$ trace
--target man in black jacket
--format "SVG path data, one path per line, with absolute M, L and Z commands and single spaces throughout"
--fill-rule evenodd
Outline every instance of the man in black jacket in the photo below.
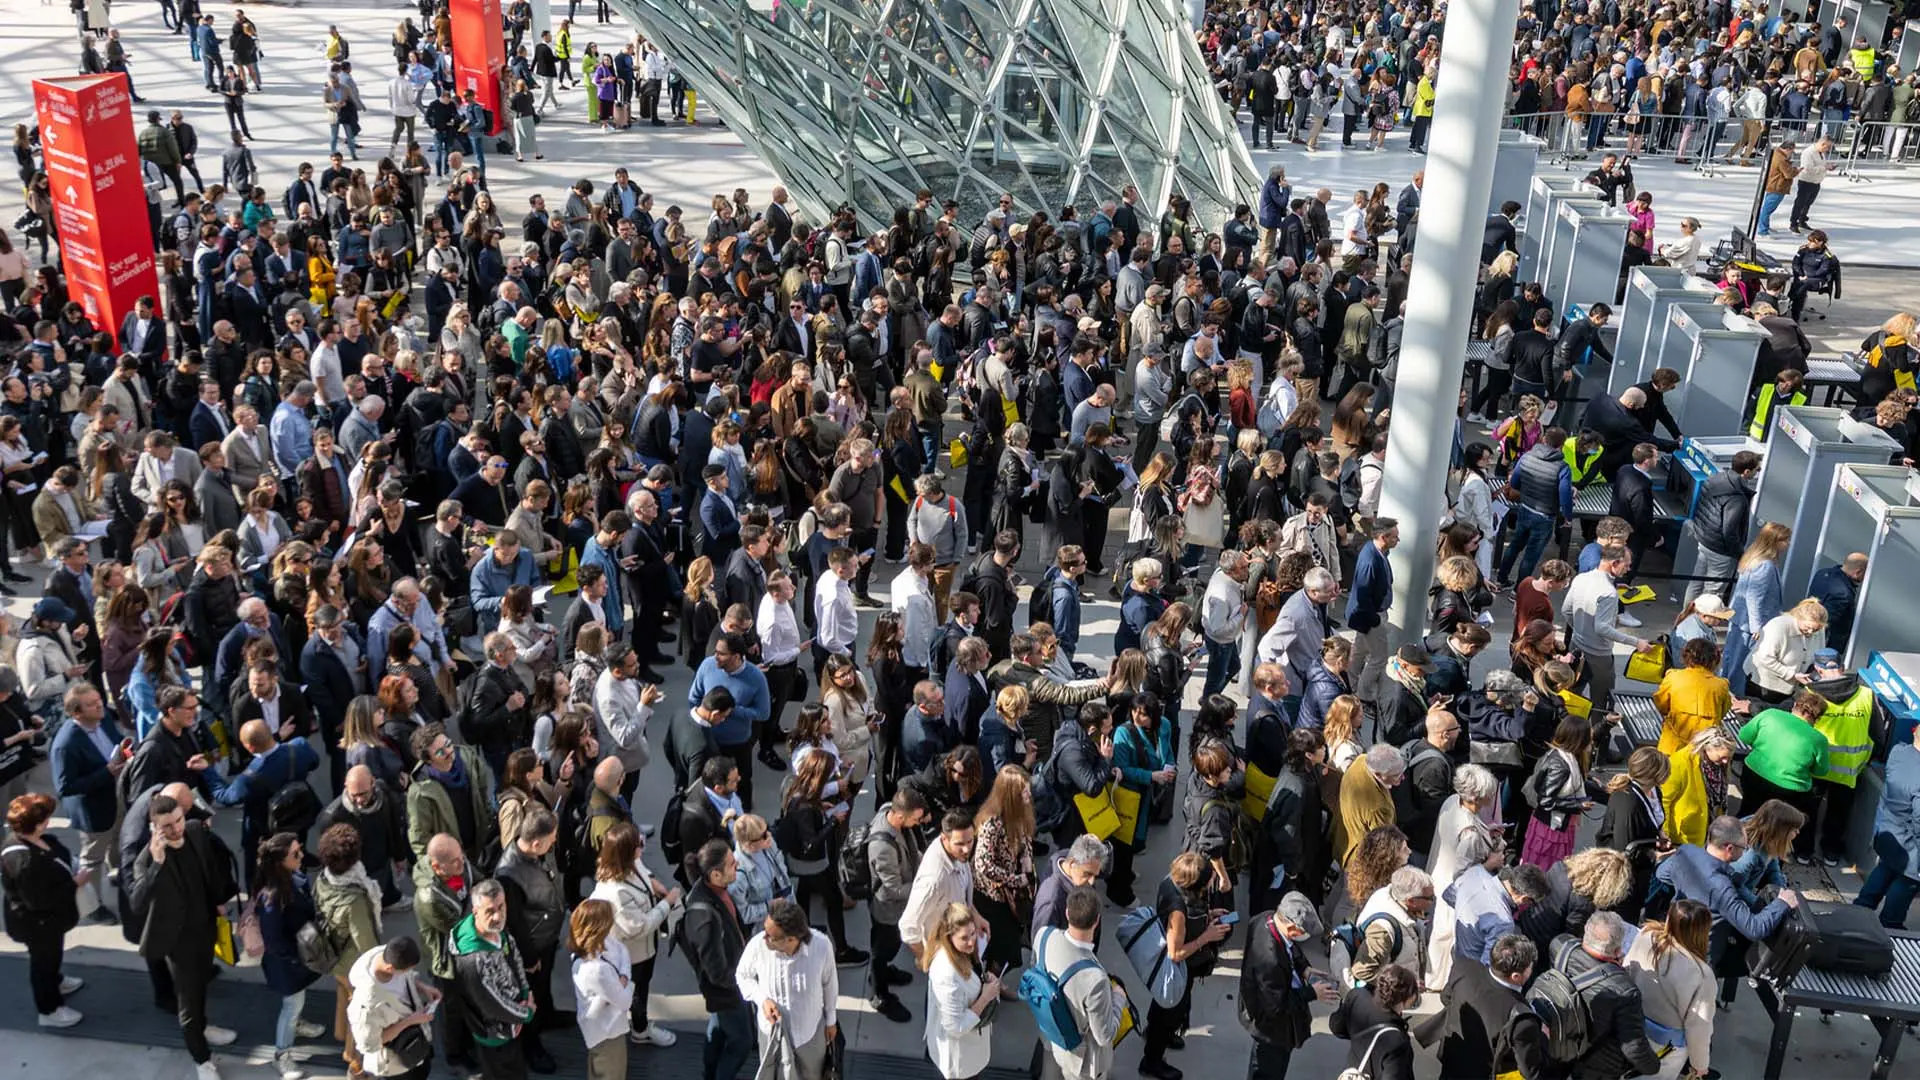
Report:
M 532 806 L 524 813 L 517 836 L 505 850 L 495 875 L 507 895 L 507 930 L 522 958 L 535 1002 L 535 1019 L 523 1027 L 519 1036 L 527 1063 L 536 1072 L 549 1073 L 554 1070 L 553 1059 L 540 1043 L 540 1030 L 574 1023 L 574 1015 L 556 1012 L 552 992 L 553 970 L 558 947 L 566 929 L 567 909 L 552 849 L 558 837 L 558 819 L 544 807 Z
M 1555 376 L 1549 389 L 1554 399 L 1563 402 L 1574 395 L 1578 381 L 1575 367 L 1585 361 L 1590 354 L 1609 365 L 1612 361 L 1611 351 L 1600 336 L 1600 331 L 1610 319 L 1611 307 L 1604 303 L 1594 303 L 1587 308 L 1585 318 L 1571 319 L 1557 341 L 1555 352 Z
M 992 549 L 978 557 L 961 583 L 961 589 L 979 598 L 981 610 L 977 632 L 989 645 L 992 657 L 996 662 L 1009 658 L 1014 614 L 1019 600 L 1008 569 L 1019 559 L 1021 548 L 1019 536 L 1011 530 L 1003 530 L 994 537 Z
M 1515 1071 L 1529 1080 L 1552 1072 L 1539 1019 L 1526 1004 L 1522 994 L 1537 961 L 1537 947 L 1523 934 L 1512 933 L 1495 940 L 1488 965 L 1459 965 L 1463 971 L 1448 989 L 1445 1035 L 1440 1051 L 1443 1075 L 1463 1077 L 1499 1076 Z
M 1483 265 L 1491 263 L 1501 251 L 1517 251 L 1515 221 L 1522 208 L 1520 202 L 1509 200 L 1502 204 L 1498 213 L 1488 217 L 1484 231 L 1482 252 L 1480 260 Z
M 399 796 L 377 780 L 366 765 L 355 765 L 348 770 L 342 794 L 324 808 L 316 825 L 323 831 L 333 824 L 351 824 L 360 838 L 363 864 L 382 890 L 382 907 L 392 910 L 406 910 L 413 906 L 412 896 L 402 888 L 408 881 L 410 855 L 405 808 Z
M 460 730 L 463 737 L 480 749 L 496 776 L 504 776 L 506 758 L 513 748 L 530 744 L 532 719 L 528 709 L 529 693 L 512 666 L 518 656 L 516 646 L 506 634 L 496 632 L 487 635 L 484 644 L 486 662 L 477 674 L 468 705 L 461 717 Z
M 162 686 L 155 697 L 160 719 L 140 744 L 120 777 L 120 790 L 127 801 L 137 794 L 165 784 L 184 783 L 210 799 L 213 790 L 202 774 L 211 767 L 212 749 L 201 743 L 195 725 L 199 708 L 199 697 L 186 687 Z
M 1408 744 L 1402 752 L 1408 761 L 1407 782 L 1394 788 L 1397 823 L 1406 834 L 1410 848 L 1417 853 L 1430 853 L 1441 807 L 1453 791 L 1453 775 L 1456 764 L 1451 752 L 1462 736 L 1461 722 L 1449 711 L 1436 709 L 1426 713 L 1423 737 Z
M 1634 448 L 1642 443 L 1651 441 L 1659 448 L 1672 449 L 1674 444 L 1665 440 L 1650 439 L 1634 412 L 1646 406 L 1645 392 L 1631 386 L 1616 398 L 1603 394 L 1594 396 L 1589 402 L 1582 418 L 1581 429 L 1599 435 L 1603 450 L 1597 466 L 1597 476 L 1610 479 L 1631 462 Z
M 1727 467 L 1704 482 L 1696 500 L 1693 514 L 1686 526 L 1699 547 L 1699 558 L 1693 573 L 1697 579 L 1731 579 L 1735 576 L 1738 559 L 1748 543 L 1749 518 L 1761 456 L 1753 451 L 1740 451 L 1733 456 Z M 1690 605 L 1710 584 L 1710 580 L 1696 580 L 1689 583 L 1683 600 Z M 1714 585 L 1715 594 L 1725 595 L 1728 586 Z
M 1659 451 L 1652 443 L 1643 442 L 1634 446 L 1630 463 L 1613 475 L 1608 514 L 1626 521 L 1631 530 L 1625 543 L 1632 556 L 1631 564 L 1621 583 L 1628 583 L 1639 569 L 1647 552 L 1661 542 L 1662 537 L 1656 513 L 1651 473 L 1658 463 Z
M 707 692 L 700 702 L 683 713 L 675 712 L 669 726 L 663 750 L 673 773 L 675 790 L 684 790 L 703 774 L 705 762 L 721 753 L 712 730 L 727 721 L 734 706 L 733 694 L 725 687 L 715 687 Z
M 188 820 L 185 809 L 172 797 L 158 794 L 147 805 L 152 836 L 130 868 L 129 906 L 141 915 L 140 953 L 149 960 L 164 959 L 176 993 L 179 1021 L 189 1055 L 206 1076 L 212 1047 L 232 1044 L 235 1032 L 206 1023 L 206 992 L 212 978 L 217 909 L 237 893 L 231 858 L 219 845 L 206 823 Z
M 1685 438 L 1664 400 L 1664 394 L 1679 385 L 1680 373 L 1673 368 L 1661 367 L 1655 369 L 1650 378 L 1632 385 L 1646 396 L 1646 402 L 1641 407 L 1631 410 L 1649 437 L 1653 436 L 1657 426 L 1664 426 L 1676 442 Z
M 1240 981 L 1239 1019 L 1254 1041 L 1248 1073 L 1250 1080 L 1285 1080 L 1292 1053 L 1311 1037 L 1312 1017 L 1308 1008 L 1314 1001 L 1331 1002 L 1339 1000 L 1339 989 L 1311 973 L 1304 946 L 1321 935 L 1321 924 L 1312 901 L 1300 892 L 1289 892 L 1281 898 L 1276 908 L 1257 917 L 1247 937 Z
M 1625 951 L 1625 925 L 1618 915 L 1603 910 L 1590 917 L 1580 941 L 1567 934 L 1554 940 L 1553 965 L 1571 979 L 1589 1015 L 1588 1029 L 1592 1037 L 1591 1049 L 1573 1065 L 1573 1080 L 1616 1080 L 1622 1076 L 1649 1075 L 1659 1071 L 1660 1063 L 1646 1037 L 1643 1004 L 1637 984 L 1620 964 Z
M 733 823 L 742 815 L 743 809 L 736 794 L 740 781 L 739 769 L 732 756 L 721 754 L 709 759 L 702 765 L 698 781 L 687 789 L 678 824 L 680 843 L 690 859 L 708 840 L 729 838 Z M 690 887 L 693 883 L 690 867 L 676 867 L 676 876 Z
M 688 860 L 697 870 L 699 879 L 688 891 L 680 939 L 694 969 L 701 995 L 712 1017 L 703 1054 L 703 1080 L 732 1080 L 755 1051 L 754 1016 L 739 992 L 735 972 L 746 945 L 746 933 L 727 888 L 737 876 L 737 862 L 724 838 L 705 842 Z

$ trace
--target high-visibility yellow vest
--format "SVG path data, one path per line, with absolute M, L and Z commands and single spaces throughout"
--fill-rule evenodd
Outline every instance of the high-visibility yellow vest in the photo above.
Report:
M 1814 724 L 1815 729 L 1825 735 L 1829 743 L 1827 772 L 1820 778 L 1850 788 L 1855 787 L 1860 772 L 1865 768 L 1871 753 L 1870 723 L 1874 705 L 1874 695 L 1869 687 L 1862 685 L 1844 702 L 1830 704 Z
M 1563 444 L 1563 460 L 1570 471 L 1572 484 L 1576 488 L 1583 487 L 1592 481 L 1604 448 L 1598 448 L 1589 453 L 1582 461 L 1578 455 L 1578 437 L 1569 437 Z
M 1864 79 L 1870 78 L 1875 70 L 1875 54 L 1873 48 L 1856 48 L 1848 50 L 1853 68 Z
M 1768 382 L 1760 388 L 1753 416 L 1749 424 L 1748 435 L 1756 441 L 1764 441 L 1768 432 L 1768 423 L 1777 388 L 1777 383 Z M 1808 395 L 1802 390 L 1796 390 L 1787 403 L 1792 406 L 1799 406 L 1805 404 Z
M 1423 75 L 1416 85 L 1412 110 L 1412 115 L 1416 117 L 1432 117 L 1436 92 L 1430 75 Z

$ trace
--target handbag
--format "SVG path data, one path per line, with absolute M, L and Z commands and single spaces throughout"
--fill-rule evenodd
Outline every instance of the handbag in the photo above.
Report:
M 1112 802 L 1119 819 L 1117 834 L 1123 843 L 1131 845 L 1133 838 L 1138 835 L 1138 828 L 1143 800 L 1141 793 L 1115 784 L 1109 790 Z
M 1277 780 L 1252 764 L 1247 764 L 1244 773 L 1244 795 L 1240 804 L 1242 812 L 1256 822 L 1262 821 L 1266 815 L 1268 802 Z
M 1567 710 L 1570 715 L 1580 719 L 1588 719 L 1591 715 L 1593 708 L 1593 702 L 1589 699 L 1568 689 L 1563 689 L 1559 693 Z
M 230 966 L 237 966 L 238 960 L 233 924 L 225 914 L 216 915 L 215 938 L 213 948 L 214 957 Z
M 1667 668 L 1667 641 L 1663 638 L 1651 648 L 1644 651 L 1636 651 L 1629 657 L 1625 671 L 1626 679 L 1653 684 L 1661 683 Z
M 1136 974 L 1148 989 L 1157 1005 L 1170 1009 L 1176 1007 L 1187 992 L 1188 973 L 1185 961 L 1174 961 L 1169 958 L 1164 927 L 1154 907 L 1143 905 L 1131 909 L 1120 919 L 1120 942 Z
M 424 1024 L 416 1024 L 406 1028 L 383 1046 L 393 1063 L 407 1070 L 416 1069 L 432 1058 L 434 1050 L 432 1039 L 427 1034 L 428 1027 Z
M 1105 842 L 1120 829 L 1121 820 L 1113 800 L 1114 785 L 1110 784 L 1097 797 L 1077 793 L 1072 800 L 1081 817 L 1084 831 Z

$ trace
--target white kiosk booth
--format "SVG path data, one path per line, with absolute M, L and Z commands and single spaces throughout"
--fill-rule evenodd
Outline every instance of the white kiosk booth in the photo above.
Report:
M 1625 214 L 1596 200 L 1590 203 L 1568 198 L 1560 203 L 1548 228 L 1553 232 L 1541 280 L 1548 296 L 1563 314 L 1576 305 L 1584 308 L 1598 302 L 1613 306 L 1627 230 L 1632 220 Z
M 1920 474 L 1905 466 L 1848 464 L 1836 468 L 1814 556 L 1814 570 L 1839 562 L 1855 551 L 1868 555 L 1868 567 L 1857 596 L 1852 627 L 1842 661 L 1849 669 L 1862 666 L 1875 651 L 1888 651 L 1920 642 L 1920 605 L 1913 602 L 1912 574 L 1920 564 Z
M 1552 245 L 1556 237 L 1553 222 L 1557 221 L 1559 205 L 1569 200 L 1596 207 L 1605 205 L 1598 191 L 1569 175 L 1537 176 L 1530 183 L 1522 221 L 1516 282 L 1547 281 L 1546 268 L 1552 264 Z M 1561 299 L 1549 289 L 1548 296 L 1556 300 Z
M 1777 405 L 1777 417 L 1768 438 L 1752 517 L 1758 523 L 1777 521 L 1791 526 L 1792 536 L 1782 567 L 1783 594 L 1796 597 L 1806 593 L 1815 564 L 1815 553 L 1835 471 L 1841 465 L 1884 465 L 1900 447 L 1896 441 L 1872 425 L 1852 420 L 1843 409 Z
M 1672 267 L 1642 266 L 1630 271 L 1626 293 L 1613 321 L 1618 327 L 1614 364 L 1609 379 L 1608 391 L 1616 396 L 1635 383 L 1647 379 L 1658 365 L 1656 350 L 1663 338 L 1673 304 L 1684 302 L 1709 305 L 1718 292 L 1711 283 L 1696 275 Z
M 1680 372 L 1680 385 L 1665 394 L 1666 403 L 1681 431 L 1709 436 L 1737 435 L 1744 417 L 1746 391 L 1751 380 L 1759 348 L 1770 338 L 1768 332 L 1753 320 L 1718 306 L 1710 313 L 1697 314 L 1697 307 L 1676 304 L 1671 310 L 1671 332 L 1679 332 L 1681 348 L 1665 356 L 1666 365 Z

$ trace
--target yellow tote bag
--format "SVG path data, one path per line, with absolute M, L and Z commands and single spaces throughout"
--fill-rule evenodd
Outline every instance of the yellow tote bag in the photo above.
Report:
M 238 965 L 238 955 L 232 923 L 225 915 L 216 915 L 216 933 L 213 951 L 215 958 L 231 966 Z
M 1120 816 L 1114 805 L 1113 796 L 1114 787 L 1110 784 L 1098 797 L 1079 794 L 1074 795 L 1074 803 L 1081 816 L 1085 832 L 1092 834 L 1102 841 L 1107 840 L 1119 830 L 1121 822 Z
M 1657 684 L 1661 682 L 1665 674 L 1667 663 L 1666 644 L 1657 644 L 1651 649 L 1644 652 L 1637 651 L 1630 656 L 1626 666 L 1625 674 L 1628 679 L 1646 683 Z
M 1121 1003 L 1119 1021 L 1111 1045 L 1117 1047 L 1125 1038 L 1139 1027 L 1139 1019 L 1137 1010 L 1128 997 L 1124 983 L 1117 976 L 1109 975 L 1110 984 L 1114 995 L 1119 998 Z
M 912 500 L 900 476 L 896 475 L 889 480 L 889 488 L 900 501 L 910 503 Z
M 965 440 L 956 438 L 951 441 L 949 450 L 951 467 L 957 469 L 967 465 L 969 457 Z
M 1266 774 L 1254 765 L 1249 764 L 1245 770 L 1245 793 L 1240 804 L 1242 811 L 1251 819 L 1256 822 L 1262 821 L 1267 811 L 1267 804 L 1276 782 L 1275 778 Z
M 1589 699 L 1570 690 L 1561 690 L 1560 695 L 1570 715 L 1583 719 L 1589 718 L 1593 709 L 1593 702 Z
M 1016 402 L 1003 398 L 1002 402 L 1003 412 L 1006 424 L 1011 425 L 1019 422 L 1019 411 Z
M 1141 811 L 1142 797 L 1140 793 L 1119 785 L 1111 785 L 1108 791 L 1119 819 L 1117 834 L 1123 843 L 1131 844 L 1136 835 Z

